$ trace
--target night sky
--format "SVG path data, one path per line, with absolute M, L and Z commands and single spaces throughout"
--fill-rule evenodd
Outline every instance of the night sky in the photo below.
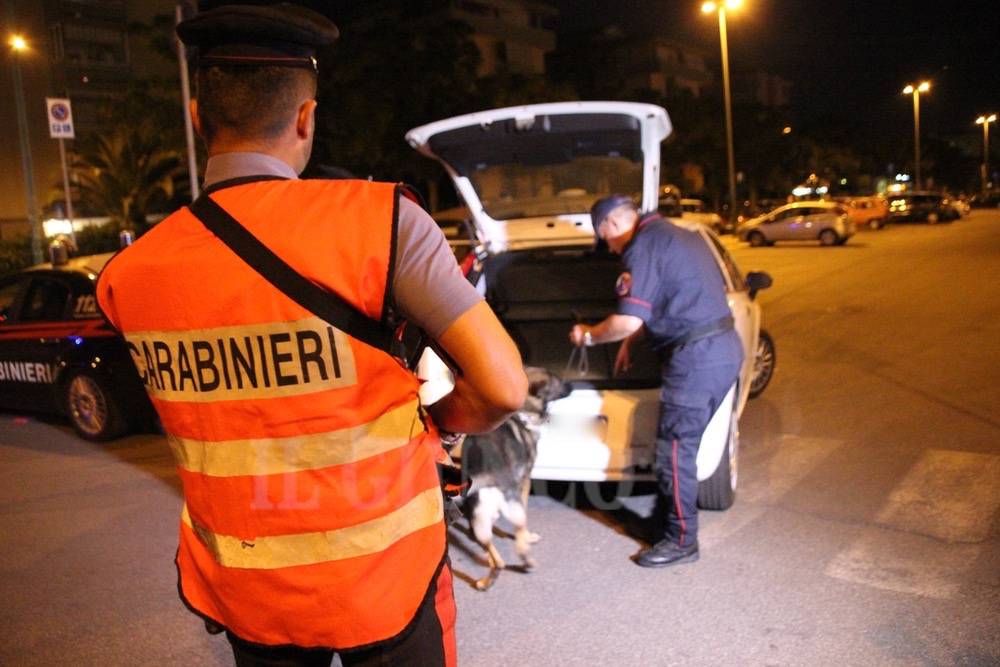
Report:
M 977 0 L 944 1 L 939 3 L 871 0 L 867 2 L 827 0 L 744 0 L 744 8 L 731 15 L 728 25 L 731 60 L 735 68 L 744 63 L 784 76 L 794 83 L 792 112 L 813 129 L 832 117 L 842 126 L 854 123 L 867 132 L 898 132 L 900 124 L 912 124 L 912 102 L 900 92 L 908 82 L 931 79 L 933 87 L 930 95 L 921 98 L 921 128 L 938 134 L 978 132 L 973 120 L 984 112 L 1000 112 L 1000 2 Z M 561 9 L 560 31 L 591 30 L 615 21 L 630 31 L 656 30 L 661 34 L 708 47 L 718 53 L 718 20 L 700 13 L 701 0 L 628 0 L 616 4 L 602 0 L 552 0 Z

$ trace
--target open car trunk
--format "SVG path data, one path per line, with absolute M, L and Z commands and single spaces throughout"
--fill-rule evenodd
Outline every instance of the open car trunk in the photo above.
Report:
M 546 418 L 539 428 L 538 454 L 531 474 L 534 478 L 584 481 L 651 479 L 659 410 L 660 359 L 644 343 L 632 351 L 630 369 L 617 377 L 612 373 L 619 345 L 600 345 L 575 351 L 567 336 L 575 322 L 595 324 L 617 309 L 615 285 L 622 268 L 618 259 L 596 243 L 589 211 L 595 200 L 616 192 L 633 196 L 641 210 L 656 209 L 660 177 L 660 144 L 673 130 L 666 110 L 650 104 L 598 101 L 542 104 L 485 111 L 442 120 L 410 130 L 405 138 L 416 150 L 439 161 L 449 173 L 471 219 L 476 244 L 486 251 L 481 284 L 488 302 L 517 345 L 525 364 L 545 368 L 572 384 L 571 394 L 548 404 Z M 451 378 L 437 357 L 425 355 L 421 371 L 423 400 L 430 402 L 451 389 Z M 722 425 L 708 436 L 717 446 L 701 448 L 709 465 L 699 464 L 699 477 L 714 474 L 731 429 L 729 402 L 712 421 Z
M 490 253 L 542 247 L 592 247 L 594 238 L 588 210 L 598 198 L 615 192 L 633 195 L 645 211 L 656 207 L 660 143 L 672 130 L 666 111 L 654 105 L 619 102 L 565 102 L 490 110 L 447 119 L 409 130 L 405 138 L 417 151 L 442 162 L 470 213 L 477 237 Z
M 629 371 L 615 378 L 612 373 L 618 345 L 600 345 L 585 349 L 586 367 L 581 364 L 579 351 L 568 368 L 574 348 L 568 338 L 568 333 L 575 322 L 596 323 L 615 310 L 617 303 L 614 286 L 621 269 L 618 258 L 604 251 L 561 251 L 538 249 L 503 253 L 489 257 L 485 265 L 486 299 L 516 343 L 526 365 L 543 367 L 573 383 L 574 388 L 615 389 L 655 388 L 659 385 L 660 362 L 646 344 L 636 346 Z

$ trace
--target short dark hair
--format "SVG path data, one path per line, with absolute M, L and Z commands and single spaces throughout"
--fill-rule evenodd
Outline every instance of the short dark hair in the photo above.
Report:
M 267 140 L 277 138 L 293 121 L 297 110 L 304 100 L 315 98 L 317 83 L 316 73 L 304 68 L 264 66 L 260 67 L 211 67 L 199 69 L 197 75 L 198 113 L 206 142 L 210 142 L 222 131 L 228 131 L 247 139 Z

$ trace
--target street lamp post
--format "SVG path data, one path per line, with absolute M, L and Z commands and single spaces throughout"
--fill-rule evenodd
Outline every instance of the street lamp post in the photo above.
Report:
M 929 91 L 930 87 L 930 81 L 924 81 L 917 85 L 911 84 L 907 85 L 902 92 L 905 94 L 912 95 L 914 115 L 914 150 L 915 154 L 914 177 L 914 187 L 917 191 L 921 189 L 920 137 L 919 124 L 919 109 L 920 93 L 925 93 Z
M 975 122 L 983 126 L 983 135 L 984 155 L 981 169 L 982 183 L 982 191 L 985 195 L 988 189 L 989 185 L 989 125 L 997 120 L 997 114 L 991 114 L 988 116 L 984 115 L 977 118 Z
M 33 261 L 37 264 L 42 262 L 42 234 L 39 215 L 37 210 L 34 189 L 33 169 L 23 85 L 20 66 L 20 54 L 29 48 L 25 39 L 19 35 L 13 35 L 8 42 L 12 52 L 11 60 L 15 102 L 18 121 L 20 148 L 25 185 L 26 203 L 28 219 L 31 229 L 31 245 Z
M 192 202 L 199 197 L 199 187 L 193 124 L 189 110 L 190 104 L 190 95 L 189 72 L 185 45 L 178 37 L 176 40 L 182 95 L 188 165 L 189 180 Z M 182 3 L 178 3 L 175 7 L 175 21 L 178 25 L 184 18 L 184 7 Z
M 737 216 L 735 163 L 734 150 L 732 108 L 730 84 L 726 13 L 726 9 L 735 10 L 741 6 L 743 0 L 726 0 L 718 2 L 708 0 L 702 4 L 701 11 L 706 14 L 714 12 L 718 13 L 722 62 L 726 129 L 728 172 L 730 203 L 730 222 L 734 224 Z

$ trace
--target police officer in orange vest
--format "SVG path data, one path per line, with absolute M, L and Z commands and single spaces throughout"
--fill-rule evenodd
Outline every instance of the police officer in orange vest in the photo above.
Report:
M 526 381 L 517 349 L 480 296 L 463 278 L 441 232 L 430 217 L 391 184 L 354 180 L 298 180 L 309 158 L 315 132 L 316 48 L 334 42 L 338 28 L 322 15 L 291 3 L 223 4 L 179 24 L 179 37 L 198 50 L 197 97 L 189 111 L 208 148 L 203 205 L 220 209 L 294 270 L 374 323 L 404 318 L 428 332 L 459 367 L 454 391 L 432 406 L 420 406 L 417 378 L 391 354 L 347 333 L 286 294 L 206 226 L 196 203 L 171 215 L 108 264 L 98 283 L 98 299 L 109 321 L 123 333 L 175 454 L 184 493 L 177 564 L 181 598 L 212 627 L 226 630 L 238 665 L 329 665 L 336 652 L 345 665 L 455 665 L 453 584 L 447 558 L 443 501 L 435 463 L 443 434 L 492 430 L 524 401 Z

